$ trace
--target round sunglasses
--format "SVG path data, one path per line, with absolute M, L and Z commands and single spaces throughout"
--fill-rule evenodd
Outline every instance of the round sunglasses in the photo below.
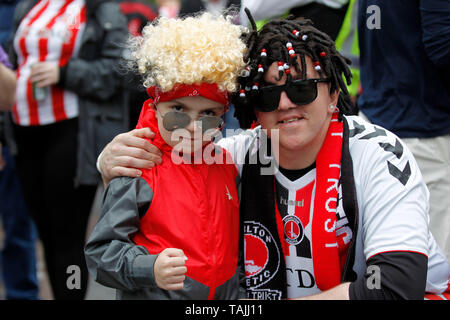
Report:
M 184 112 L 178 111 L 169 111 L 162 116 L 163 120 L 163 124 L 164 128 L 168 131 L 174 131 L 178 129 L 186 128 L 191 122 L 193 120 L 190 115 Z M 195 122 L 198 122 L 198 127 L 201 127 L 202 134 L 211 129 L 221 129 L 224 124 L 224 120 L 217 116 L 213 116 L 205 115 L 207 116 L 202 116 L 195 120 Z
M 322 82 L 329 83 L 331 78 L 324 78 L 322 79 L 314 79 L 294 80 L 282 85 L 272 85 L 261 87 L 258 91 L 255 108 L 259 111 L 266 112 L 271 112 L 278 109 L 281 93 L 284 91 L 292 102 L 298 105 L 302 105 L 309 104 L 317 98 L 317 83 Z

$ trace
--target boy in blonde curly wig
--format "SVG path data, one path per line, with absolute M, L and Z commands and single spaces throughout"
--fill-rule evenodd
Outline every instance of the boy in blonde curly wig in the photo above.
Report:
M 143 76 L 150 99 L 144 103 L 138 123 L 137 128 L 149 127 L 156 134 L 152 142 L 162 151 L 164 160 L 160 166 L 142 171 L 142 176 L 137 178 L 120 177 L 111 181 L 105 193 L 102 214 L 85 248 L 88 267 L 95 280 L 101 284 L 119 289 L 117 297 L 121 299 L 237 299 L 239 292 L 238 245 L 239 223 L 239 208 L 236 181 L 238 173 L 227 152 L 211 142 L 211 135 L 222 128 L 223 122 L 221 118 L 229 103 L 229 97 L 237 88 L 237 78 L 245 66 L 243 59 L 246 47 L 241 38 L 244 28 L 232 24 L 231 18 L 214 17 L 206 13 L 199 16 L 182 19 L 168 19 L 164 18 L 144 28 L 142 37 L 132 40 L 132 61 Z M 206 154 L 212 155 L 214 162 L 197 158 Z

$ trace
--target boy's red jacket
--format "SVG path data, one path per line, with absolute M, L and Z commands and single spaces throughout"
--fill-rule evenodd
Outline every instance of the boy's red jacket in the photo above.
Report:
M 220 159 L 222 164 L 206 164 L 204 158 L 192 160 L 190 164 L 180 163 L 181 158 L 172 154 L 172 148 L 165 143 L 159 133 L 155 111 L 144 104 L 140 117 L 137 128 L 149 127 L 157 136 L 150 142 L 162 150 L 162 164 L 147 170 L 143 170 L 142 178 L 147 182 L 153 193 L 150 207 L 141 220 L 138 233 L 133 236 L 133 242 L 146 248 L 150 254 L 157 254 L 167 248 L 178 248 L 183 250 L 188 259 L 186 263 L 187 271 L 186 276 L 210 288 L 208 298 L 212 299 L 217 288 L 225 283 L 236 274 L 238 261 L 239 213 L 239 204 L 236 183 L 238 172 L 228 153 L 219 147 L 210 144 L 203 149 L 204 154 Z

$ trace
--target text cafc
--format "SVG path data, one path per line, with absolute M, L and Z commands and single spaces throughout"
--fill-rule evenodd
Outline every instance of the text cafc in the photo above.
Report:
M 242 305 L 230 304 L 226 307 L 222 306 L 222 307 L 216 306 L 218 307 L 210 306 L 200 306 L 193 304 L 190 306 L 186 307 L 185 314 L 188 315 L 210 315 L 214 318 L 220 313 L 225 313 L 233 315 L 238 315 L 246 317 L 253 315 L 262 315 L 262 305 Z

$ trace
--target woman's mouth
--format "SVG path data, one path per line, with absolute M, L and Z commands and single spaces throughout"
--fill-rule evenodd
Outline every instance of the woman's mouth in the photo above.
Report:
M 305 118 L 301 117 L 290 117 L 292 118 L 285 119 L 278 122 L 280 124 L 287 124 L 296 122 Z

